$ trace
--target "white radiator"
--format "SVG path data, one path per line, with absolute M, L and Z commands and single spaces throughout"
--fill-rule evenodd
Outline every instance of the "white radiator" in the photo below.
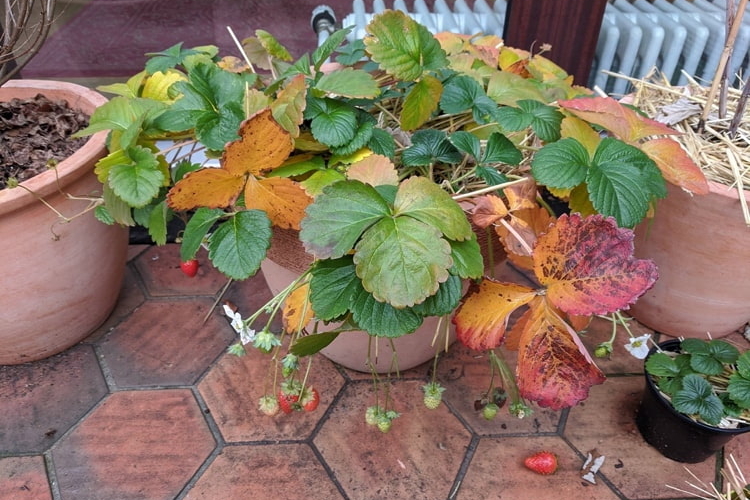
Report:
M 673 84 L 686 83 L 681 70 L 702 80 L 710 81 L 717 68 L 725 37 L 724 0 L 609 0 L 604 16 L 588 87 L 597 86 L 610 94 L 621 95 L 628 91 L 627 80 L 604 75 L 602 69 L 637 77 L 643 77 L 655 66 L 672 80 Z M 404 11 L 433 32 L 450 31 L 466 34 L 486 33 L 502 36 L 507 4 L 505 0 L 453 0 L 450 5 L 444 0 L 435 0 L 431 9 L 423 0 L 385 2 L 381 0 L 353 0 L 352 12 L 342 19 L 341 26 L 354 28 L 351 39 L 365 36 L 365 27 L 374 14 L 389 8 Z M 741 75 L 745 80 L 750 69 L 750 14 L 744 16 L 743 23 L 735 45 L 735 51 L 729 66 L 732 75 Z

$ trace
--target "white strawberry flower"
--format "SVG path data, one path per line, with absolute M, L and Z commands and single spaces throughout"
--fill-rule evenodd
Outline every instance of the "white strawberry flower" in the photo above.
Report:
M 648 354 L 649 350 L 648 341 L 651 335 L 649 334 L 645 334 L 638 337 L 631 337 L 628 343 L 624 346 L 627 351 L 633 356 L 639 359 L 644 359 Z
M 240 340 L 243 345 L 245 345 L 254 341 L 256 334 L 255 330 L 248 327 L 248 326 L 242 318 L 239 312 L 235 310 L 226 304 L 224 304 L 223 307 L 225 315 L 231 319 L 231 326 L 240 336 Z

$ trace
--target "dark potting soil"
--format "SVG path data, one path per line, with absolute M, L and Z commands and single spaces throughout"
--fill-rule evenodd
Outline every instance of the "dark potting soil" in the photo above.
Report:
M 40 94 L 31 99 L 15 99 L 5 102 L 0 102 L 0 189 L 6 188 L 11 178 L 21 182 L 47 170 L 68 157 L 85 144 L 87 137 L 72 139 L 71 135 L 88 125 L 89 116 L 79 110 L 72 109 L 66 101 L 53 101 Z

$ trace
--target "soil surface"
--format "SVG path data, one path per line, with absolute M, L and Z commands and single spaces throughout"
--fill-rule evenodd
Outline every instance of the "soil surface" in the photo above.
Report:
M 40 94 L 32 99 L 13 99 L 7 102 L 0 102 L 0 189 L 4 189 L 11 178 L 21 182 L 47 170 L 71 155 L 87 141 L 88 137 L 73 139 L 69 136 L 88 125 L 89 116 L 79 110 L 71 109 L 66 101 L 52 101 Z

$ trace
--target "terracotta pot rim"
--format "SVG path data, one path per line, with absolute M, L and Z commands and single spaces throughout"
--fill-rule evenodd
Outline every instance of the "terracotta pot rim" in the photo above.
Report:
M 739 194 L 737 188 L 733 186 L 730 186 L 713 181 L 708 180 L 709 188 L 710 193 L 728 197 L 734 199 L 739 200 Z M 745 198 L 750 202 L 750 189 L 744 189 L 743 193 Z
M 44 197 L 58 190 L 58 185 L 62 188 L 88 172 L 88 170 L 77 168 L 85 159 L 95 157 L 106 151 L 106 145 L 107 131 L 101 131 L 92 135 L 87 142 L 72 155 L 58 164 L 56 169 L 47 171 L 24 181 L 20 185 L 28 189 L 18 188 L 0 190 L 0 214 L 6 214 L 32 203 L 39 203 L 37 196 Z M 107 98 L 92 89 L 76 84 L 62 81 L 22 79 L 8 81 L 0 88 L 4 89 L 21 88 L 30 88 L 43 94 L 45 90 L 61 91 L 66 93 L 79 95 L 82 101 L 90 105 L 91 110 L 84 110 L 89 114 L 96 108 L 107 102 Z M 30 193 L 27 189 L 36 194 Z

